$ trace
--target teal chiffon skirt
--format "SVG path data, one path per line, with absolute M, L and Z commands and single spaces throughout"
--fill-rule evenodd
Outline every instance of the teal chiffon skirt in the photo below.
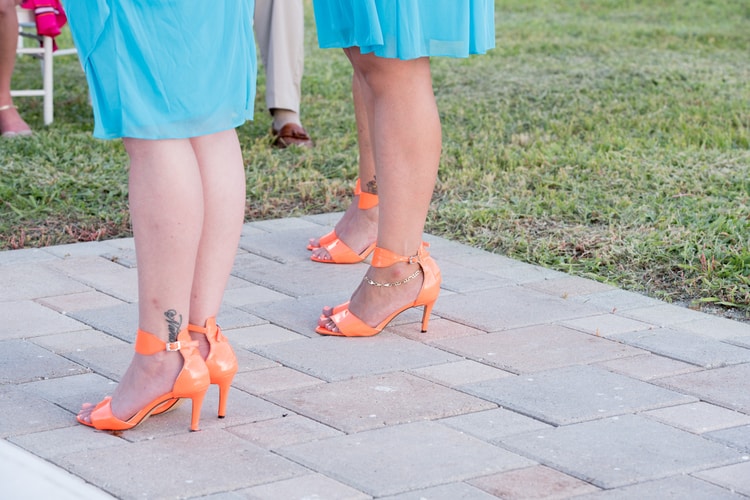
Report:
M 234 128 L 252 118 L 255 94 L 256 56 L 252 26 L 254 0 L 63 0 L 71 30 L 89 86 L 94 112 L 94 137 L 107 139 L 125 137 L 147 139 L 169 139 L 195 137 Z
M 336 48 L 359 47 L 362 53 L 373 53 L 378 56 L 408 60 L 428 56 L 466 57 L 472 54 L 482 54 L 495 46 L 494 0 L 313 0 L 313 4 L 320 48 Z

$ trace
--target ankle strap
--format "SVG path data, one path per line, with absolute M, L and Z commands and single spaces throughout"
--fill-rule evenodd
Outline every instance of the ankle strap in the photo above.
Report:
M 192 333 L 197 333 L 205 335 L 209 340 L 209 342 L 226 340 L 226 338 L 223 334 L 220 326 L 216 322 L 216 317 L 209 317 L 206 321 L 206 326 L 204 327 L 192 324 L 188 324 L 188 331 Z
M 184 347 L 191 347 L 197 345 L 197 343 L 186 339 L 187 333 L 187 329 L 183 329 L 178 335 L 178 340 L 175 342 L 166 342 L 148 332 L 138 329 L 135 344 L 135 351 L 140 354 L 147 355 L 152 355 L 162 351 L 167 351 L 169 352 L 178 351 Z
M 377 194 L 361 191 L 361 182 L 359 178 L 358 178 L 355 185 L 355 190 L 354 192 L 355 196 L 359 196 L 358 208 L 364 210 L 372 208 L 378 205 L 379 202 Z
M 211 332 L 217 329 L 217 326 L 215 317 L 211 317 L 206 320 L 205 328 L 194 324 L 188 324 L 188 331 L 194 333 L 198 333 L 202 334 L 207 335 Z
M 429 252 L 425 249 L 429 244 L 422 242 L 417 253 L 411 256 L 403 256 L 389 250 L 380 247 L 376 247 L 372 256 L 371 265 L 378 268 L 388 267 L 398 262 L 405 262 L 410 264 L 417 263 L 421 263 L 423 258 L 429 255 Z

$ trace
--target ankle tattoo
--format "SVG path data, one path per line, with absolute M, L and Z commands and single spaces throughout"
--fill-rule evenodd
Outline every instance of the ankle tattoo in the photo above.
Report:
M 173 308 L 169 310 L 165 311 L 164 315 L 166 319 L 169 332 L 169 342 L 176 342 L 178 335 L 181 330 L 182 320 L 182 315 L 177 313 Z
M 366 183 L 367 188 L 367 192 L 373 194 L 377 195 L 378 193 L 378 188 L 377 184 L 376 177 L 372 177 L 374 178 Z

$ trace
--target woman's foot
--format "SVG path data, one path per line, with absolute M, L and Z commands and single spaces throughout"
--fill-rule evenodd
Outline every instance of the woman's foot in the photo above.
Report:
M 150 355 L 135 354 L 129 366 L 112 395 L 111 406 L 113 415 L 121 420 L 126 421 L 151 402 L 160 396 L 169 393 L 172 389 L 183 365 L 183 356 L 178 352 L 169 352 L 165 351 Z M 94 408 L 95 404 L 85 403 L 78 415 L 80 419 L 87 423 L 91 423 L 90 415 Z
M 355 196 L 341 219 L 336 225 L 334 230 L 337 237 L 357 254 L 361 254 L 376 241 L 377 236 L 378 218 L 378 207 L 376 206 L 366 209 L 360 209 L 358 205 L 359 196 Z M 320 238 L 314 238 L 310 240 L 310 247 L 312 247 L 312 259 L 326 262 L 332 259 L 325 247 L 320 246 Z
M 373 286 L 364 279 L 355 291 L 348 304 L 349 311 L 369 326 L 374 328 L 395 311 L 404 307 L 404 305 L 413 303 L 417 298 L 423 285 L 424 275 L 420 273 L 413 278 L 398 286 Z M 412 276 L 418 267 L 413 264 L 400 263 L 384 268 L 376 268 L 371 266 L 366 273 L 366 278 L 379 283 L 395 283 L 406 280 L 410 276 Z M 322 313 L 317 325 L 332 332 L 339 332 L 338 328 L 330 316 L 334 313 L 334 307 L 325 306 Z
M 15 106 L 11 104 L 0 105 L 0 136 L 8 138 L 18 136 L 27 136 L 33 134 L 27 123 L 22 119 Z

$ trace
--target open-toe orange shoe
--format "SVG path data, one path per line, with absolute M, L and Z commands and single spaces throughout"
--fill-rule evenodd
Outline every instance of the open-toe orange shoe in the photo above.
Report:
M 199 333 L 206 336 L 209 344 L 209 353 L 205 361 L 210 377 L 210 384 L 215 384 L 219 386 L 219 399 L 218 418 L 224 418 L 226 414 L 226 408 L 229 390 L 233 379 L 238 369 L 238 363 L 234 352 L 227 338 L 222 334 L 220 326 L 216 322 L 215 316 L 206 321 L 206 327 L 188 324 L 188 332 Z M 153 411 L 151 415 L 159 415 L 175 409 L 178 405 L 178 400 L 171 400 L 162 404 Z
M 348 308 L 350 302 L 348 301 L 343 303 L 336 306 L 331 307 L 330 313 L 326 314 L 322 312 L 319 318 L 319 321 L 324 321 L 331 316 L 340 312 Z M 427 242 L 422 241 L 422 248 L 425 249 L 431 245 Z
M 374 242 L 364 249 L 362 252 L 358 253 L 353 250 L 337 236 L 334 229 L 330 234 L 334 239 L 321 247 L 327 251 L 329 258 L 320 258 L 315 255 L 311 255 L 310 259 L 316 262 L 332 264 L 354 264 L 364 261 L 375 249 L 376 243 Z
M 423 274 L 423 283 L 417 297 L 414 301 L 399 308 L 389 315 L 380 323 L 374 327 L 368 325 L 350 311 L 347 303 L 334 307 L 331 315 L 328 319 L 335 324 L 336 330 L 332 330 L 320 325 L 316 328 L 316 332 L 322 335 L 328 335 L 354 337 L 364 337 L 376 335 L 382 331 L 389 322 L 402 312 L 413 307 L 424 306 L 422 321 L 422 332 L 426 332 L 429 320 L 430 314 L 440 292 L 441 274 L 438 266 L 427 250 L 425 245 L 421 245 L 417 254 L 412 256 L 402 256 L 388 250 L 379 247 L 375 248 L 371 266 L 381 268 L 388 267 L 399 262 L 406 262 L 420 266 L 413 273 L 399 281 L 391 283 L 378 283 L 365 276 L 364 281 L 372 286 L 393 287 L 402 285 Z
M 375 248 L 375 241 L 358 254 L 340 239 L 334 229 L 319 238 L 317 247 L 311 244 L 307 246 L 307 250 L 314 250 L 318 248 L 325 248 L 331 258 L 325 259 L 311 255 L 311 260 L 322 263 L 343 264 L 359 263 L 366 259 Z M 365 211 L 378 205 L 378 195 L 362 191 L 360 179 L 357 179 L 355 186 L 354 195 L 358 197 L 358 208 Z
M 161 351 L 179 351 L 183 358 L 183 366 L 175 382 L 171 391 L 155 399 L 146 405 L 127 420 L 121 420 L 113 415 L 111 407 L 111 397 L 107 397 L 96 406 L 90 415 L 90 422 L 84 421 L 80 416 L 76 419 L 82 424 L 101 430 L 125 430 L 133 428 L 143 422 L 158 408 L 165 404 L 183 398 L 188 398 L 192 400 L 191 431 L 199 431 L 199 422 L 202 403 L 209 385 L 210 377 L 205 363 L 197 349 L 198 343 L 191 340 L 187 329 L 182 330 L 178 335 L 177 342 L 167 343 L 152 334 L 139 329 L 136 336 L 135 351 L 140 354 L 151 355 Z

